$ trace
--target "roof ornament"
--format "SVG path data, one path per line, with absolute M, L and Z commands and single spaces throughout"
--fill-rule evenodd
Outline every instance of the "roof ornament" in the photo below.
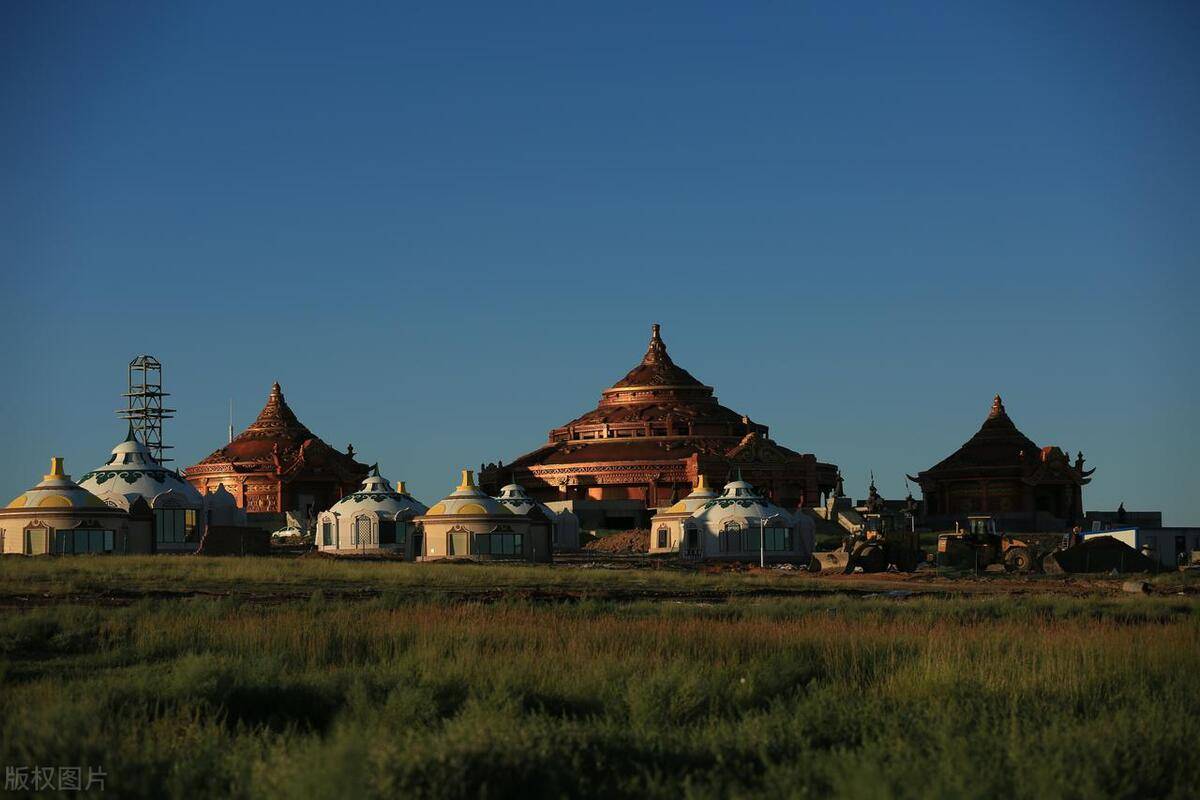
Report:
M 647 351 L 642 361 L 643 364 L 672 364 L 671 360 L 667 352 L 665 344 L 661 338 L 660 333 L 660 325 L 657 323 L 652 323 L 652 334 Z
M 463 490 L 475 488 L 473 473 L 473 471 L 469 469 L 463 469 L 461 482 L 457 489 L 459 490 Z
M 993 418 L 997 418 L 1002 416 L 1006 416 L 1006 411 L 1001 398 L 1000 394 L 997 393 L 994 398 L 989 415 L 989 419 Z
M 62 478 L 68 478 L 64 471 L 64 457 L 56 456 L 51 458 L 51 468 L 49 474 L 44 475 L 44 480 L 48 480 Z

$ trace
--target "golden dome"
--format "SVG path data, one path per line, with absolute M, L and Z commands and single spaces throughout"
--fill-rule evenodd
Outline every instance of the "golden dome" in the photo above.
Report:
M 38 484 L 14 499 L 6 507 L 10 509 L 29 508 L 70 508 L 74 507 L 87 508 L 91 507 L 104 508 L 108 507 L 101 499 L 72 481 L 64 471 L 63 457 L 53 457 L 51 464 L 51 470 Z
M 479 489 L 475 484 L 472 470 L 463 469 L 461 482 L 453 493 L 444 498 L 429 509 L 424 516 L 504 516 L 512 514 L 511 510 Z

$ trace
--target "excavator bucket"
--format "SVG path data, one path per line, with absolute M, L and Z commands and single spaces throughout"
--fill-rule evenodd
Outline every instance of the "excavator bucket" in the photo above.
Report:
M 845 573 L 851 571 L 851 554 L 842 549 L 832 551 L 814 553 L 809 566 L 811 572 L 830 574 Z

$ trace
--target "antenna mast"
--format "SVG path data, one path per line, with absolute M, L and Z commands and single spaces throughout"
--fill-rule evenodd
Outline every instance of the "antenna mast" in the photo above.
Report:
M 163 408 L 162 399 L 170 394 L 162 392 L 161 363 L 150 355 L 141 355 L 130 362 L 128 369 L 128 390 L 123 396 L 127 398 L 127 408 L 117 412 L 118 416 L 129 421 L 136 438 L 142 442 L 161 464 L 173 460 L 165 457 L 164 451 L 172 447 L 163 443 L 162 420 L 174 418 L 175 409 Z

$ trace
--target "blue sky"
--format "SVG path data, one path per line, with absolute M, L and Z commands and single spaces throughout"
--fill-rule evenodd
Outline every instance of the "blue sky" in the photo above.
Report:
M 40 477 L 51 454 L 65 455 L 75 476 L 102 462 L 123 431 L 116 416 L 128 361 L 143 351 L 162 359 L 178 415 L 166 432 L 184 466 L 223 444 L 229 398 L 243 428 L 277 379 L 300 418 L 330 443 L 354 447 L 429 502 L 453 487 L 457 467 L 518 456 L 584 409 L 641 357 L 652 321 L 660 322 L 672 355 L 732 407 L 768 425 L 780 443 L 842 465 L 850 492 L 862 497 L 871 468 L 885 496 L 904 496 L 903 474 L 930 466 L 974 433 L 998 391 L 1018 425 L 1035 441 L 1083 451 L 1098 473 L 1084 497 L 1088 508 L 1163 509 L 1170 524 L 1200 523 L 1193 501 L 1200 433 L 1195 323 L 1200 271 L 1200 12 L 1193 3 L 811 4 L 322 4 L 37 2 L 0 5 L 0 354 L 6 366 L 0 489 L 14 495 Z

